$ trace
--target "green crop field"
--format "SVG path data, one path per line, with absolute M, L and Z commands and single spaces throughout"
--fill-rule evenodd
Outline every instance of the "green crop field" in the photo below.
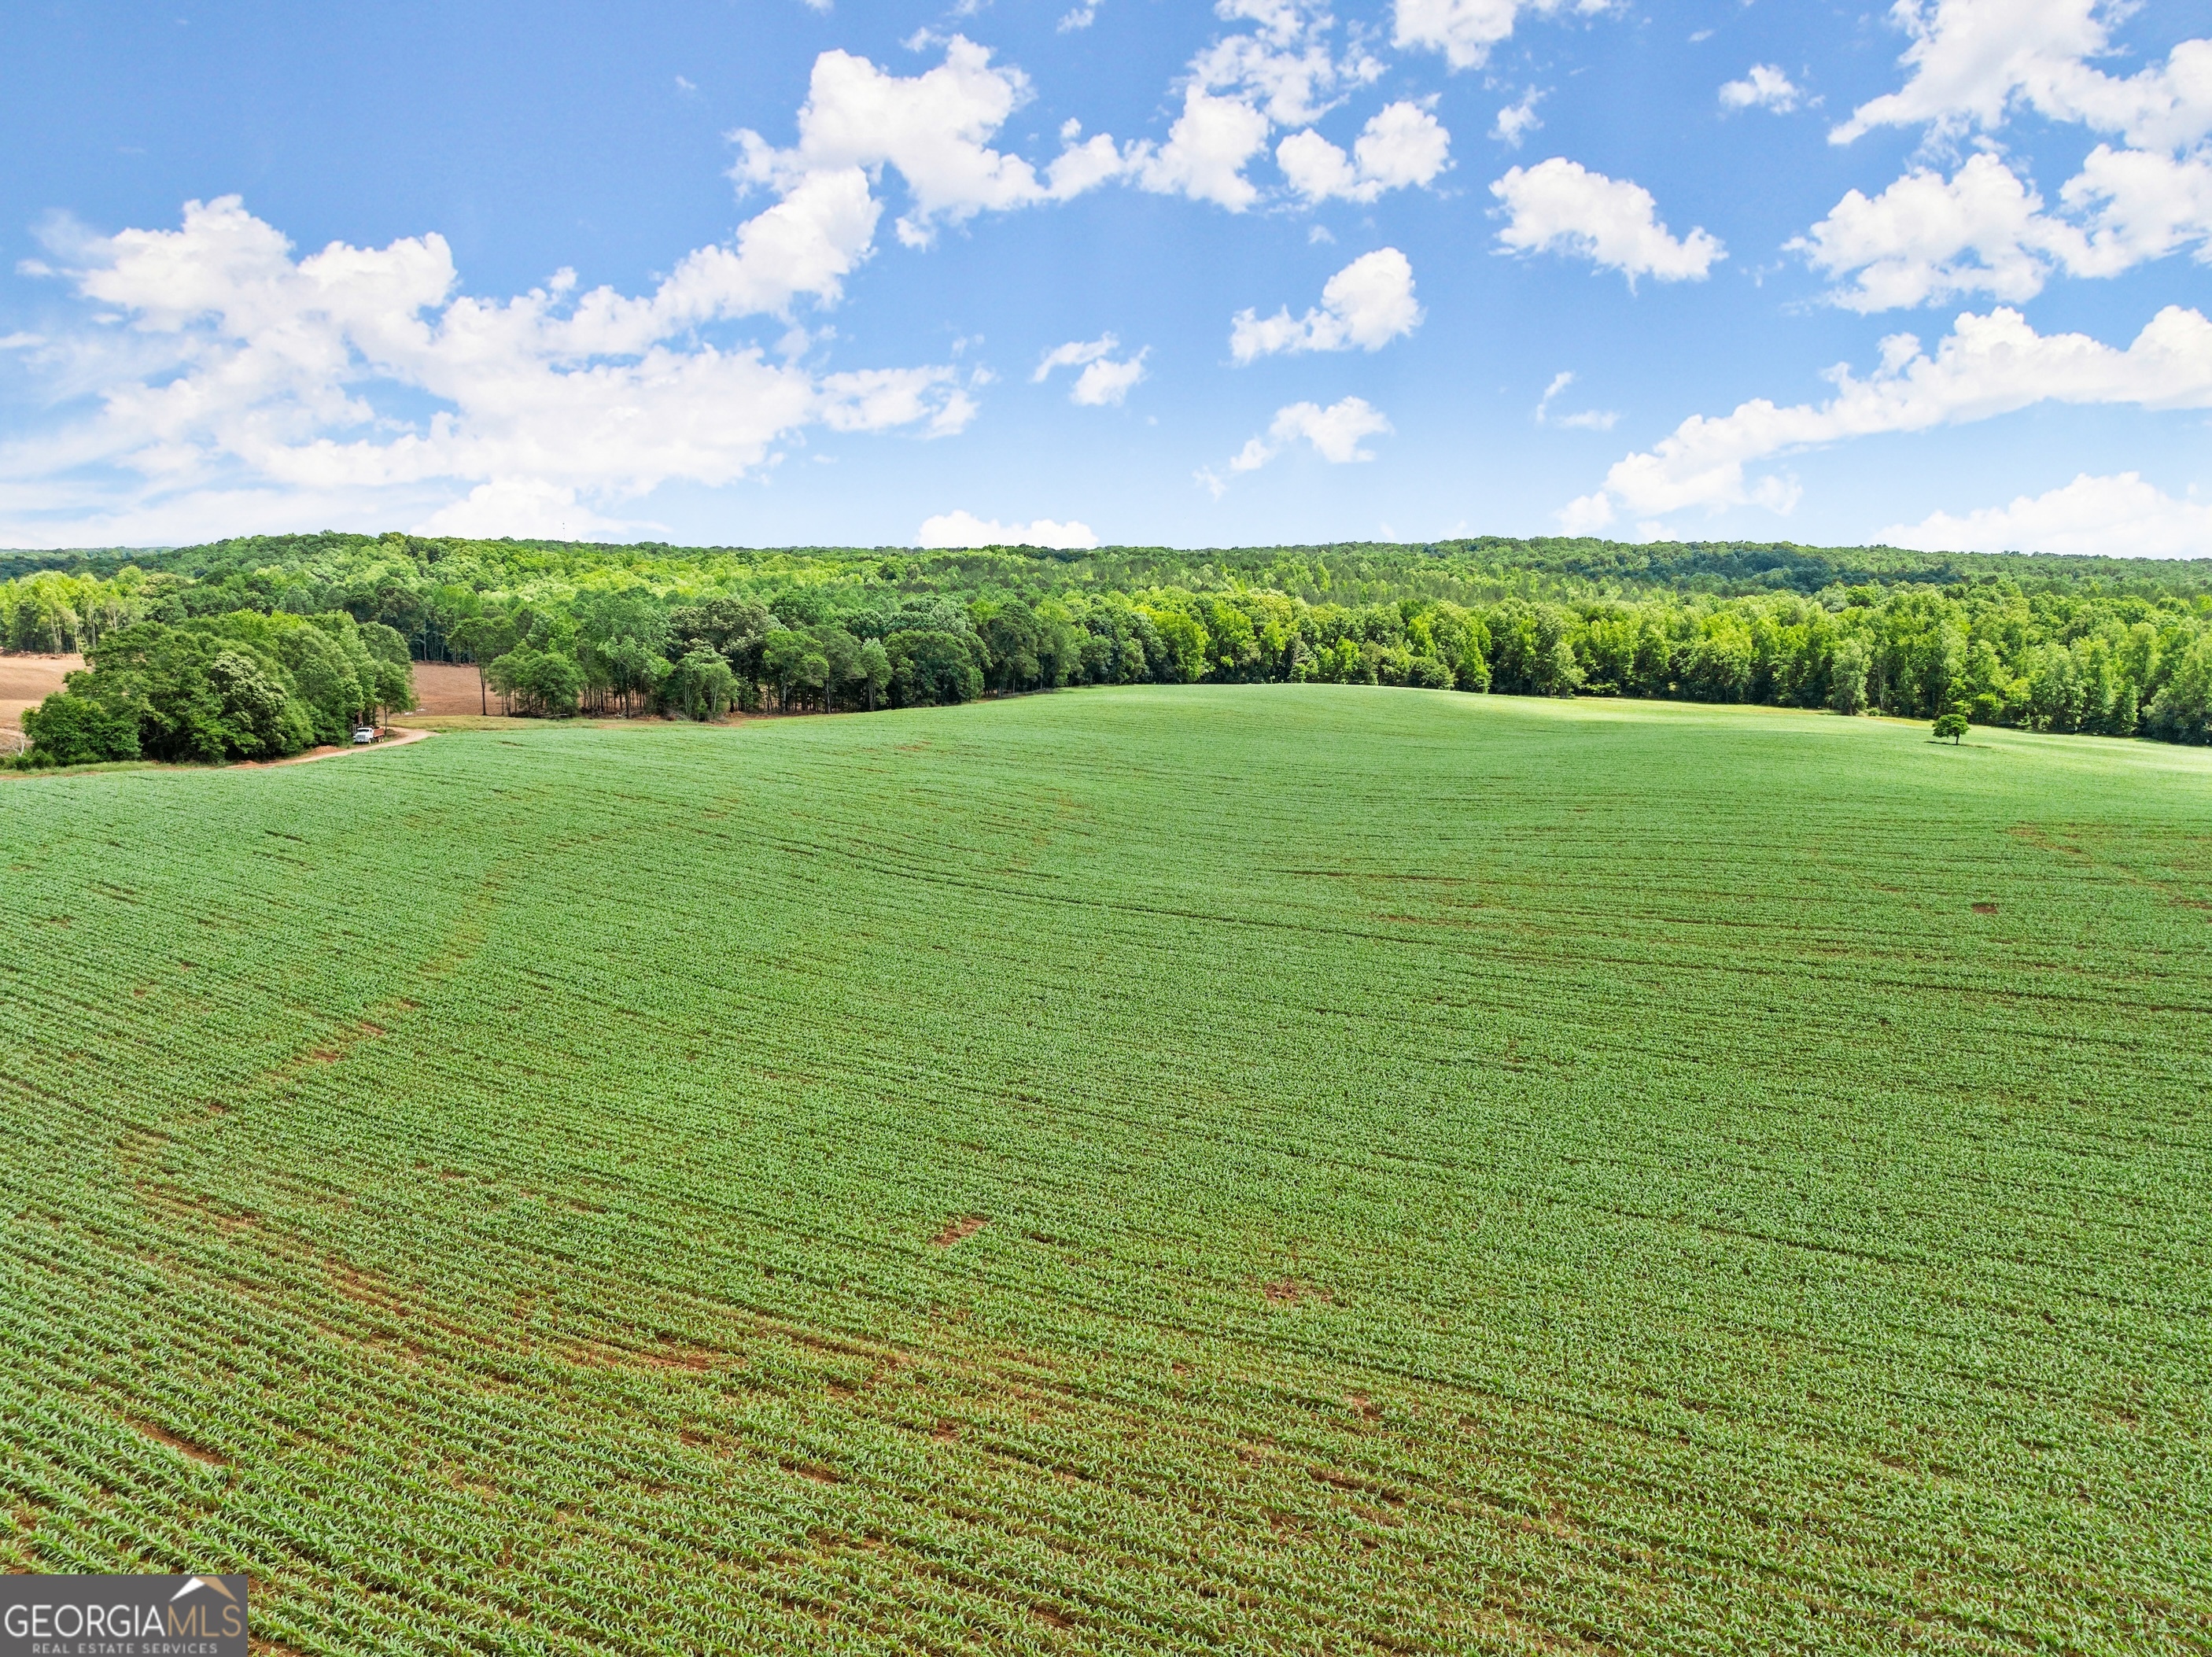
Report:
M 1913 725 L 1770 711 L 1312 686 L 1097 690 L 929 710 L 703 727 L 479 730 L 292 770 L 141 771 L 0 780 L 1 1565 L 250 1571 L 270 1651 L 2207 1652 L 2212 1630 L 2212 754 L 2148 743 L 1975 732 L 1957 749 Z

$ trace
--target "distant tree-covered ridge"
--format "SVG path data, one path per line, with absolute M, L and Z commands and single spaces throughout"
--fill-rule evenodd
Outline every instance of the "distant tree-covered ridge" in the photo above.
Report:
M 191 637 L 234 637 L 298 679 L 272 641 L 343 619 L 401 658 L 476 662 L 511 711 L 559 716 L 583 710 L 714 716 L 728 708 L 838 710 L 956 702 L 981 694 L 1099 683 L 1322 680 L 1533 695 L 1609 695 L 1755 703 L 1929 718 L 1956 710 L 1978 723 L 2203 742 L 2212 722 L 2212 564 L 1720 543 L 1638 545 L 1570 539 L 1232 549 L 755 550 L 328 534 L 241 539 L 157 553 L 11 554 L 24 572 L 0 584 L 0 642 L 15 649 L 102 651 L 103 640 L 149 626 Z M 191 726 L 202 758 L 290 740 L 293 724 L 256 722 L 247 690 L 196 691 L 198 708 L 238 707 Z M 100 725 L 82 708 L 43 718 L 57 742 L 94 743 Z M 140 700 L 140 752 L 178 742 Z

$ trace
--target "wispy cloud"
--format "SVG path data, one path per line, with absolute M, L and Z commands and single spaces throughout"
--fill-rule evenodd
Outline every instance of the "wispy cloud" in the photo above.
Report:
M 1534 409 L 1534 422 L 1540 425 L 1573 429 L 1609 430 L 1619 420 L 1618 411 L 1588 410 L 1563 415 L 1551 413 L 1551 405 L 1556 397 L 1574 382 L 1577 377 L 1573 371 L 1564 370 L 1554 375 Z
M 1032 383 L 1042 383 L 1056 368 L 1080 367 L 1082 370 L 1071 387 L 1071 401 L 1084 406 L 1119 405 L 1130 390 L 1145 377 L 1143 364 L 1150 348 L 1140 349 L 1133 357 L 1116 360 L 1112 354 L 1119 349 L 1118 338 L 1109 332 L 1096 340 L 1068 342 L 1045 353 L 1031 377 Z

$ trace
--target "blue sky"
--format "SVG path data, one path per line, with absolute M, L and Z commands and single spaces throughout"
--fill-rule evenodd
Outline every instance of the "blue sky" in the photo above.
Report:
M 20 5 L 0 21 L 9 88 L 0 116 L 0 545 L 171 544 L 243 531 L 351 527 L 767 545 L 1042 542 L 1203 545 L 1553 533 L 2211 554 L 2212 3 L 2101 6 L 2094 0 L 1905 0 L 1892 8 L 1733 0 L 1648 7 L 1592 0 L 983 0 L 951 7 L 750 0 L 687 5 Z

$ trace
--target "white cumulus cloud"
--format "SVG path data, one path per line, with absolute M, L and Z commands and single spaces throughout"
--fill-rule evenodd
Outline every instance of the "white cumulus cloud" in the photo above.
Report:
M 1828 215 L 1788 246 L 1826 275 L 1853 277 L 1853 283 L 1832 294 L 1835 302 L 1862 312 L 1923 304 L 1978 292 L 2014 302 L 2031 297 L 2044 286 L 2045 255 L 2055 251 L 2049 222 L 2041 217 L 2042 199 L 1996 156 L 1984 153 L 1971 157 L 1949 180 L 1929 170 L 1909 173 L 1872 199 L 1854 189 Z
M 2169 496 L 2132 471 L 2112 476 L 2079 475 L 2069 484 L 2036 496 L 2020 496 L 2005 506 L 1975 509 L 1960 516 L 1939 510 L 1916 524 L 1891 526 L 1877 538 L 1886 544 L 1936 551 L 2015 551 L 2122 557 L 2191 557 L 2212 556 L 2212 505 Z
M 1243 100 L 1213 95 L 1194 84 L 1187 88 L 1183 110 L 1171 128 L 1167 143 L 1156 149 L 1139 146 L 1135 174 L 1142 188 L 1157 193 L 1180 194 L 1243 212 L 1259 199 L 1259 189 L 1243 175 L 1245 166 L 1264 149 L 1273 125 L 1265 113 Z
M 1070 341 L 1044 354 L 1032 376 L 1032 383 L 1042 383 L 1056 368 L 1079 367 L 1082 370 L 1071 387 L 1071 400 L 1080 405 L 1093 406 L 1121 404 L 1129 390 L 1144 378 L 1143 362 L 1151 348 L 1143 348 L 1133 357 L 1116 361 L 1112 354 L 1120 348 L 1117 337 L 1109 332 L 1096 341 Z
M 187 204 L 181 228 L 98 236 L 60 226 L 51 260 L 26 270 L 64 280 L 98 313 L 72 334 L 43 337 L 29 357 L 59 397 L 98 405 L 64 429 L 0 449 L 0 519 L 16 539 L 50 539 L 53 526 L 200 522 L 202 503 L 222 500 L 256 524 L 309 509 L 321 521 L 485 525 L 508 513 L 520 526 L 615 524 L 599 513 L 673 479 L 720 485 L 775 461 L 777 442 L 805 429 L 950 436 L 973 420 L 981 376 L 941 364 L 816 371 L 797 360 L 835 335 L 795 320 L 800 305 L 832 306 L 875 247 L 886 170 L 905 181 L 900 239 L 921 248 L 944 225 L 1066 199 L 1127 174 L 1140 158 L 1068 121 L 1048 166 L 994 147 L 1006 120 L 1030 98 L 1026 77 L 957 35 L 935 68 L 904 77 L 843 51 L 817 56 L 789 148 L 740 130 L 733 179 L 772 198 L 724 243 L 690 251 L 647 293 L 580 290 L 569 271 L 511 299 L 462 294 L 447 244 L 434 233 L 369 249 L 336 244 L 303 258 L 235 197 Z M 701 329 L 770 315 L 786 322 L 781 362 L 750 344 L 702 338 Z M 1083 400 L 1114 401 L 1142 374 L 1140 365 L 1093 366 L 1076 387 Z
M 2179 149 L 2212 133 L 2212 40 L 2191 39 L 2174 47 L 2166 62 L 2121 78 L 2092 67 L 2089 61 L 2111 52 L 2111 26 L 2130 9 L 2102 0 L 1896 0 L 1890 15 L 1911 40 L 1900 61 L 1910 73 L 1901 88 L 1864 103 L 1830 133 L 1832 143 L 1848 143 L 1879 125 L 1925 125 L 1946 137 L 1975 126 L 1987 131 L 2002 125 L 2016 102 L 2047 117 L 2121 135 L 2138 148 Z
M 963 429 L 980 409 L 958 385 L 953 369 L 939 368 L 921 371 L 904 369 L 855 370 L 826 375 L 818 381 L 818 416 L 830 429 L 842 432 L 865 432 L 918 425 L 930 436 L 950 436 Z
M 1795 109 L 1802 94 L 1778 65 L 1754 64 L 1743 80 L 1727 82 L 1720 88 L 1719 101 L 1724 107 L 1734 109 L 1764 107 L 1784 113 Z
M 1321 0 L 1216 0 L 1215 13 L 1226 22 L 1248 26 L 1216 38 L 1192 58 L 1181 84 L 1182 107 L 1164 142 L 1133 143 L 1124 155 L 1124 167 L 1141 189 L 1179 195 L 1241 212 L 1260 203 L 1263 192 L 1245 173 L 1279 128 L 1289 131 L 1276 155 L 1292 191 L 1310 203 L 1337 197 L 1370 202 L 1388 190 L 1431 182 L 1449 163 L 1449 135 L 1423 101 L 1395 101 L 1369 119 L 1349 152 L 1310 130 L 1314 123 L 1382 76 L 1384 65 L 1361 44 L 1365 35 L 1356 25 L 1341 51 L 1334 42 L 1335 21 Z
M 1225 20 L 1255 24 L 1250 32 L 1228 34 L 1212 43 L 1192 61 L 1192 84 L 1249 101 L 1279 126 L 1308 126 L 1333 106 L 1342 91 L 1369 83 L 1381 76 L 1382 65 L 1369 54 L 1354 50 L 1340 60 L 1328 42 L 1334 21 L 1317 0 L 1218 0 L 1216 13 Z
M 1535 107 L 1544 94 L 1540 89 L 1531 87 L 1518 101 L 1501 108 L 1494 122 L 1491 136 L 1517 149 L 1528 134 L 1541 128 L 1543 124 Z
M 1231 354 L 1240 365 L 1267 355 L 1360 348 L 1371 351 L 1418 327 L 1424 314 L 1414 296 L 1411 262 L 1395 247 L 1386 247 L 1359 257 L 1330 277 L 1323 288 L 1321 306 L 1293 319 L 1285 307 L 1271 318 L 1261 318 L 1249 308 L 1232 318 Z
M 1233 472 L 1245 472 L 1264 466 L 1291 446 L 1304 441 L 1326 462 L 1339 464 L 1370 461 L 1375 455 L 1360 446 L 1365 438 L 1394 430 L 1386 417 L 1363 399 L 1352 395 L 1325 408 L 1308 400 L 1287 405 L 1278 410 L 1265 436 L 1255 436 L 1228 464 Z M 1221 484 L 1210 472 L 1200 473 L 1218 496 Z
M 1763 399 L 1746 402 L 1724 417 L 1692 416 L 1652 449 L 1626 456 L 1610 469 L 1601 490 L 1569 505 L 1561 519 L 1578 533 L 1605 527 L 1620 509 L 1640 519 L 1688 509 L 1715 509 L 1752 502 L 1786 512 L 1797 498 L 1795 484 L 1774 476 L 1747 479 L 1746 466 L 1792 451 L 1856 437 L 1978 421 L 2047 401 L 2081 405 L 2130 405 L 2154 409 L 2212 408 L 2212 323 L 2197 310 L 2171 305 L 2159 312 L 2124 350 L 2078 333 L 2040 335 L 2010 308 L 1961 315 L 1932 355 L 1911 334 L 1883 340 L 1881 366 L 1863 380 L 1842 365 L 1829 373 L 1837 393 L 1825 403 L 1784 407 Z
M 1657 218 L 1656 199 L 1633 181 L 1613 179 L 1557 156 L 1531 168 L 1515 167 L 1490 186 L 1510 216 L 1498 239 L 1509 250 L 1523 253 L 1557 251 L 1589 259 L 1602 268 L 1620 270 L 1632 281 L 1648 274 L 1661 281 L 1701 280 L 1726 253 L 1721 242 L 1700 228 L 1677 240 Z
M 1098 546 L 1097 537 L 1089 527 L 1075 520 L 1064 522 L 1042 518 L 1028 523 L 988 521 L 963 509 L 926 518 L 916 533 L 916 545 L 928 549 L 958 549 L 1000 545 L 1025 545 L 1060 549 L 1089 550 Z
M 735 175 L 743 182 L 771 185 L 787 193 L 815 175 L 893 167 L 905 180 L 915 204 L 897 222 L 898 235 L 908 246 L 927 246 L 940 222 L 959 223 L 982 210 L 1005 210 L 1072 198 L 1124 173 L 1127 161 L 1104 134 L 1078 144 L 1072 131 L 1061 152 L 1042 174 L 1021 156 L 993 149 L 989 143 L 1011 114 L 1031 96 L 1027 79 L 1018 69 L 992 67 L 989 50 L 956 34 L 945 44 L 945 62 L 918 76 L 900 77 L 843 50 L 823 52 L 812 68 L 807 100 L 799 113 L 797 143 L 780 150 L 750 129 L 732 135 L 743 151 Z
M 21 537 L 27 522 L 198 521 L 194 496 L 313 503 L 327 520 L 405 515 L 423 523 L 482 525 L 504 508 L 526 526 L 611 524 L 593 507 L 635 497 L 672 478 L 720 485 L 763 465 L 777 441 L 815 423 L 842 431 L 957 432 L 976 411 L 950 366 L 896 367 L 817 375 L 748 345 L 722 346 L 687 338 L 704 317 L 788 303 L 792 281 L 756 279 L 755 246 L 741 233 L 724 278 L 702 279 L 699 256 L 684 261 L 654 294 L 630 298 L 601 288 L 578 296 L 570 275 L 507 301 L 461 294 L 447 244 L 434 234 L 367 249 L 338 243 L 300 259 L 283 235 L 232 197 L 187 204 L 179 228 L 76 238 L 61 275 L 124 327 L 100 326 L 46 346 L 58 376 L 97 399 L 97 410 L 57 432 L 0 448 L 0 472 Z M 427 417 L 397 413 L 393 400 L 431 406 Z
M 1975 129 L 1992 133 L 2020 110 L 2119 137 L 2121 143 L 2100 143 L 2060 192 L 2055 212 L 1989 141 L 1950 178 L 1917 168 L 1871 200 L 1854 191 L 1794 246 L 1829 273 L 1856 277 L 1830 297 L 1861 310 L 1923 303 L 1975 291 L 2017 301 L 2037 293 L 2051 273 L 2105 277 L 2196 245 L 2200 260 L 2212 258 L 2212 40 L 2189 40 L 2130 76 L 2110 75 L 2093 61 L 2114 55 L 2112 29 L 2133 9 L 2118 0 L 1896 0 L 1891 17 L 1911 39 L 1900 61 L 1909 73 L 1900 88 L 1863 103 L 1829 136 L 1841 144 L 1881 126 L 1923 126 L 1938 148 Z
M 1287 136 L 1277 147 L 1277 161 L 1292 188 L 1311 203 L 1335 198 L 1372 203 L 1388 190 L 1429 184 L 1449 163 L 1449 134 L 1425 107 L 1403 100 L 1388 106 L 1367 122 L 1350 154 L 1310 128 Z
M 1087 364 L 1071 388 L 1071 400 L 1082 406 L 1120 405 L 1129 390 L 1145 377 L 1144 362 L 1150 347 L 1141 349 L 1133 358 L 1120 361 L 1101 359 Z
M 1547 15 L 1569 12 L 1588 15 L 1607 11 L 1613 0 L 1395 0 L 1393 41 L 1399 48 L 1442 51 L 1453 70 L 1481 67 L 1494 47 L 1510 37 L 1521 13 Z
M 2196 243 L 2196 259 L 2212 263 L 2212 157 L 2203 151 L 2179 159 L 2157 151 L 2098 145 L 2085 160 L 2081 171 L 2061 188 L 2060 201 L 2081 226 L 2081 241 L 2061 243 L 2062 256 L 2071 273 L 2087 276 L 2111 275 Z
M 495 539 L 541 537 L 567 540 L 611 539 L 629 527 L 602 516 L 579 503 L 575 489 L 537 478 L 507 478 L 477 485 L 466 496 L 438 509 L 415 527 L 415 533 L 428 535 Z
M 1042 383 L 1055 369 L 1087 364 L 1109 354 L 1118 347 L 1118 338 L 1109 332 L 1096 341 L 1070 341 L 1045 352 L 1031 377 L 1031 383 Z
M 1971 156 L 1948 180 L 1925 168 L 1910 172 L 1874 198 L 1850 191 L 1828 216 L 1789 245 L 1820 271 L 1851 280 L 1829 295 L 1833 302 L 1863 312 L 1920 305 L 1978 293 L 2014 302 L 2034 296 L 2055 270 L 2078 277 L 2108 277 L 2196 243 L 2199 260 L 2212 259 L 2212 159 L 2099 145 L 2060 192 L 2064 214 L 2049 213 L 2039 193 L 1994 154 Z

